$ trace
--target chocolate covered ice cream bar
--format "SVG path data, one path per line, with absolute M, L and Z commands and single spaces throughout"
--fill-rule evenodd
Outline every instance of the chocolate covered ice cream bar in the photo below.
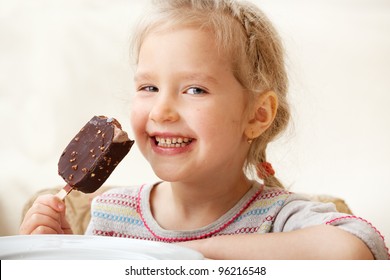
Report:
M 58 174 L 67 182 L 67 186 L 57 195 L 62 199 L 73 189 L 86 193 L 91 193 L 96 191 L 108 178 L 121 161 L 129 152 L 134 142 L 128 138 L 127 132 L 123 131 L 120 124 L 116 119 L 103 116 L 95 116 L 89 121 L 71 141 L 62 153 L 58 163 Z

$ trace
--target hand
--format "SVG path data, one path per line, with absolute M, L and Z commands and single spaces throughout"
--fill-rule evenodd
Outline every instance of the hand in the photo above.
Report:
M 19 230 L 19 234 L 72 234 L 71 228 L 65 217 L 66 207 L 64 202 L 54 195 L 48 194 L 40 196 L 36 199 L 31 207 L 27 212 L 23 220 Z

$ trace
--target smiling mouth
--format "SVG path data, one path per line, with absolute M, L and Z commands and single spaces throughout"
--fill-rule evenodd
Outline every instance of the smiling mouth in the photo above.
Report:
M 154 138 L 156 146 L 167 148 L 175 148 L 184 147 L 190 144 L 193 140 L 192 138 L 182 137 L 163 137 L 155 136 Z

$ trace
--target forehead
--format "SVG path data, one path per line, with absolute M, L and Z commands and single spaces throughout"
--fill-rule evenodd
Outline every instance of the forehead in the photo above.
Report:
M 187 17 L 182 14 L 173 16 L 170 13 L 160 18 L 159 17 L 148 20 L 136 30 L 133 40 L 133 48 L 136 61 L 138 60 L 140 49 L 146 38 L 152 35 L 167 33 L 171 32 L 175 30 L 184 29 L 192 30 L 207 33 L 209 43 L 214 43 L 219 52 L 226 56 L 230 56 L 231 60 L 241 55 L 241 50 L 245 48 L 246 40 L 245 36 L 243 36 L 242 27 L 234 20 L 226 16 L 222 16 L 218 13 L 210 15 L 199 14 L 199 11 L 195 12 L 189 11 Z
M 182 26 L 158 27 L 151 30 L 144 35 L 139 51 L 140 53 L 145 43 L 149 43 L 149 41 L 159 42 L 159 44 L 154 46 L 157 48 L 166 47 L 170 46 L 160 44 L 166 42 L 171 42 L 170 45 L 174 47 L 173 43 L 180 44 L 189 48 L 196 48 L 200 51 L 204 51 L 208 50 L 213 52 L 217 50 L 218 56 L 223 55 L 221 56 L 226 57 L 226 53 L 221 53 L 222 51 L 216 39 L 216 35 L 211 29 L 207 28 L 208 29 L 189 25 Z
M 152 68 L 150 70 L 159 65 L 159 67 L 163 66 L 169 68 L 175 68 L 185 72 L 187 68 L 197 69 L 196 73 L 203 73 L 207 70 L 217 70 L 231 71 L 231 61 L 226 53 L 219 48 L 216 42 L 214 34 L 210 31 L 206 29 L 202 29 L 191 27 L 185 27 L 177 28 L 172 28 L 160 30 L 160 29 L 148 33 L 145 37 L 139 51 L 137 72 L 142 72 L 149 69 L 143 68 Z M 191 74 L 194 70 L 190 70 L 187 75 L 200 75 L 198 74 Z

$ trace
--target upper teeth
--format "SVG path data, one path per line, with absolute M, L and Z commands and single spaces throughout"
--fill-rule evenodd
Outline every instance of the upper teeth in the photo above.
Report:
M 192 141 L 192 139 L 185 137 L 162 137 L 156 136 L 155 138 L 158 143 L 159 146 L 172 147 L 182 147 Z

